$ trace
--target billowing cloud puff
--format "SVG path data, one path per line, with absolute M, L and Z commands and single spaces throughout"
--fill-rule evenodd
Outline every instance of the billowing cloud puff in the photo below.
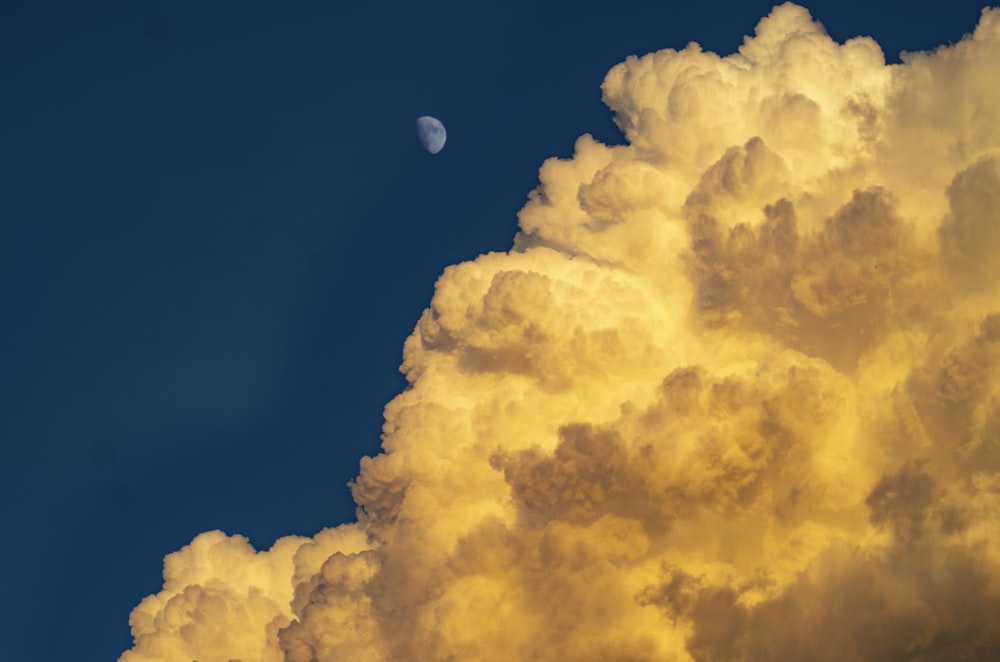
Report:
M 166 560 L 164 590 L 136 606 L 131 619 L 136 645 L 120 662 L 332 662 L 336 660 L 1000 660 L 1000 85 L 1000 10 L 985 10 L 976 31 L 955 44 L 887 66 L 877 44 L 865 37 L 838 44 L 800 6 L 777 6 L 734 55 L 723 57 L 690 46 L 631 58 L 609 71 L 602 89 L 628 144 L 607 147 L 584 135 L 570 160 L 547 160 L 524 209 L 513 249 L 447 268 L 405 348 L 403 368 L 411 386 L 386 407 L 382 455 L 364 459 L 353 487 L 359 521 L 256 552 L 242 538 L 209 531 Z

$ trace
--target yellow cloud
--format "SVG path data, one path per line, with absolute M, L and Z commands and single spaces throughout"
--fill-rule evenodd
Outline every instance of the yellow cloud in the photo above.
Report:
M 310 538 L 282 538 L 267 552 L 255 552 L 244 539 L 210 531 L 166 559 L 163 591 L 142 601 L 130 618 L 136 643 L 120 662 L 406 660 L 945 660 L 1000 659 L 1000 218 L 1000 10 L 985 10 L 976 31 L 959 42 L 888 66 L 869 37 L 836 44 L 802 7 L 787 3 L 773 9 L 733 56 L 721 57 L 695 45 L 628 59 L 610 70 L 602 89 L 628 144 L 609 148 L 584 135 L 571 159 L 545 161 L 511 249 L 447 268 L 405 348 L 403 368 L 411 387 L 386 406 L 382 455 L 364 459 L 353 489 L 360 519 Z

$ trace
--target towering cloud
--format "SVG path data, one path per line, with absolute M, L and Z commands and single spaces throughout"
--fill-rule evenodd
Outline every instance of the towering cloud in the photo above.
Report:
M 1000 194 L 1000 10 L 985 10 L 973 35 L 933 52 L 908 54 L 901 65 L 886 66 L 879 46 L 867 37 L 836 44 L 803 8 L 787 3 L 772 10 L 735 54 L 724 57 L 690 46 L 627 59 L 609 72 L 602 89 L 628 144 L 607 147 L 583 135 L 572 159 L 545 162 L 510 253 L 489 254 L 444 270 L 431 303 L 406 343 L 403 368 L 411 386 L 386 406 L 382 455 L 364 459 L 353 489 L 359 520 L 307 538 L 286 538 L 258 553 L 242 538 L 209 531 L 166 559 L 163 591 L 142 601 L 130 617 L 136 645 L 119 662 L 493 660 L 1000 660 Z

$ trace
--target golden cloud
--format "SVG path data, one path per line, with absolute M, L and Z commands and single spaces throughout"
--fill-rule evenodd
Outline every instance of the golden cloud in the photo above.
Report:
M 607 147 L 583 135 L 572 159 L 545 161 L 511 249 L 447 268 L 403 352 L 409 388 L 386 406 L 382 455 L 364 459 L 353 487 L 359 519 L 308 538 L 282 538 L 267 552 L 255 552 L 242 537 L 206 532 L 166 560 L 163 590 L 137 606 L 130 620 L 136 645 L 119 662 L 308 662 L 408 660 L 1000 660 L 1000 84 L 1000 10 L 984 10 L 977 29 L 957 43 L 886 66 L 879 46 L 867 37 L 836 44 L 801 6 L 777 6 L 733 56 L 722 57 L 691 45 L 628 59 L 610 70 L 602 89 L 628 144 Z

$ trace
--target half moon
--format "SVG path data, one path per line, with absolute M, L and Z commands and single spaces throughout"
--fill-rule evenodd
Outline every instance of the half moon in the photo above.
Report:
M 438 120 L 431 116 L 420 116 L 416 122 L 416 128 L 419 141 L 426 151 L 432 154 L 436 154 L 444 147 L 446 140 L 446 131 L 444 125 Z

